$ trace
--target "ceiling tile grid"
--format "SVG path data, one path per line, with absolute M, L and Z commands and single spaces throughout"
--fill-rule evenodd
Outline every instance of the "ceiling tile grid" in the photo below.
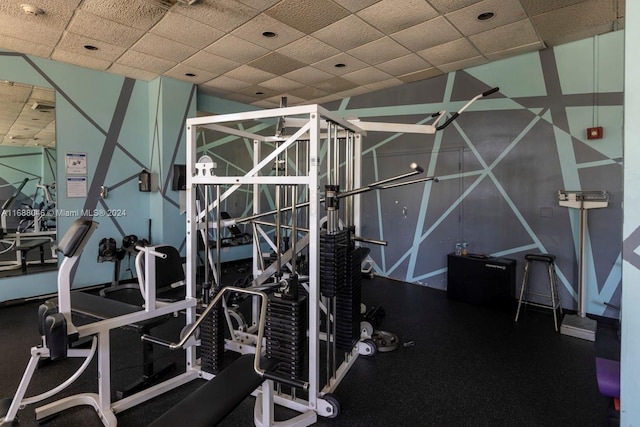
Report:
M 225 98 L 261 106 L 277 106 L 279 96 L 290 96 L 289 105 L 313 103 L 429 78 L 448 72 L 620 29 L 624 24 L 624 0 L 308 0 L 199 0 L 190 5 L 173 0 L 3 0 L 0 4 L 0 48 L 29 54 L 145 80 L 164 75 L 199 85 L 201 90 Z M 28 14 L 23 7 L 26 1 L 33 6 Z

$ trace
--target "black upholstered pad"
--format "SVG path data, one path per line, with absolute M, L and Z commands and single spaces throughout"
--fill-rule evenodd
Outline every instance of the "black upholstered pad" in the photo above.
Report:
M 133 305 L 118 301 L 83 292 L 71 292 L 71 304 L 72 312 L 93 319 L 102 320 L 133 313 L 144 310 L 141 306 Z M 126 328 L 132 329 L 145 332 L 150 328 L 162 323 L 169 319 L 171 315 L 162 315 L 164 316 L 155 317 L 138 323 L 127 325 Z
M 240 357 L 216 376 L 180 402 L 148 426 L 153 427 L 173 427 L 177 426 L 202 427 L 207 427 L 216 425 L 258 387 L 264 380 L 253 368 L 254 354 L 247 354 Z M 263 359 L 264 363 L 261 367 L 269 369 L 268 364 L 272 365 L 274 361 Z
M 58 251 L 67 257 L 71 257 L 75 255 L 76 251 L 81 247 L 84 239 L 91 229 L 94 222 L 89 219 L 81 219 L 74 221 L 58 244 Z

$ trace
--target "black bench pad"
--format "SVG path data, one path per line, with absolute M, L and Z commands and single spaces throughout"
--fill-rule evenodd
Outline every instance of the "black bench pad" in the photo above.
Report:
M 83 292 L 71 292 L 71 304 L 72 312 L 92 319 L 103 320 L 137 312 L 144 310 L 140 306 L 128 304 L 123 302 Z M 133 329 L 139 332 L 146 333 L 149 329 L 166 321 L 171 315 L 164 315 L 133 324 L 124 327 Z
M 28 239 L 30 240 L 25 240 L 20 243 L 21 244 L 17 246 L 13 249 L 18 250 L 27 251 L 35 248 L 40 247 L 51 242 L 51 239 Z
M 258 387 L 264 380 L 253 368 L 254 354 L 247 354 L 240 357 L 222 371 L 214 378 L 199 388 L 149 425 L 149 427 L 173 427 L 182 425 L 192 427 L 207 427 L 216 425 Z M 261 368 L 269 370 L 274 361 L 267 359 L 262 359 Z

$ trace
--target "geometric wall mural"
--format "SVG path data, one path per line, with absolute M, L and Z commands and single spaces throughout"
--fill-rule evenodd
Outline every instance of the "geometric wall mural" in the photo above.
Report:
M 437 176 L 440 181 L 363 194 L 364 215 L 361 236 L 388 241 L 388 246 L 371 246 L 378 274 L 446 290 L 446 255 L 453 251 L 457 240 L 468 242 L 469 252 L 514 258 L 518 261 L 517 290 L 521 280 L 525 253 L 550 253 L 556 255 L 561 302 L 565 308 L 576 309 L 580 210 L 558 206 L 558 190 L 605 190 L 610 195 L 607 208 L 588 210 L 587 255 L 587 312 L 617 318 L 621 287 L 622 197 L 622 35 L 619 31 L 608 36 L 590 39 L 422 81 L 348 99 L 326 106 L 343 117 L 353 116 L 370 121 L 425 123 L 429 114 L 444 109 L 453 113 L 474 96 L 497 85 L 501 91 L 478 101 L 451 125 L 435 135 L 371 134 L 364 138 L 363 184 L 407 171 L 413 160 L 425 168 L 425 174 Z M 586 127 L 603 126 L 605 135 L 604 139 L 590 140 L 586 139 Z M 533 270 L 534 287 L 547 284 L 543 270 Z
M 46 87 L 55 90 L 56 107 L 57 197 L 57 231 L 60 238 L 74 220 L 82 216 L 92 216 L 99 226 L 85 248 L 85 255 L 77 270 L 74 282 L 75 287 L 110 283 L 114 270 L 113 263 L 100 263 L 96 260 L 99 239 L 113 237 L 119 244 L 124 235 L 134 234 L 143 239 L 151 236 L 154 243 L 166 243 L 179 247 L 184 240 L 185 219 L 179 210 L 178 192 L 173 192 L 169 184 L 172 172 L 171 163 L 184 160 L 184 126 L 186 118 L 195 115 L 195 86 L 167 78 L 146 82 L 13 52 L 0 51 L 0 79 Z M 37 281 L 21 277 L 6 278 L 0 288 L 0 301 L 56 292 L 56 275 L 42 274 Z M 87 158 L 86 197 L 68 193 L 66 185 L 68 174 L 65 168 L 64 156 L 76 153 L 83 153 Z M 138 186 L 138 176 L 143 169 L 153 172 L 154 178 L 152 192 L 140 192 Z M 122 267 L 121 277 L 130 277 L 132 264 Z M 108 188 L 107 197 L 101 197 L 102 186 Z

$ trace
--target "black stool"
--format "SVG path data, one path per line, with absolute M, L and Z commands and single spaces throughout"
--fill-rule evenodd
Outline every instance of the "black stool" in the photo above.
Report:
M 523 279 L 515 320 L 517 323 L 522 304 L 535 306 L 553 310 L 555 330 L 558 331 L 557 309 L 562 315 L 562 310 L 558 293 L 556 272 L 555 267 L 555 256 L 550 254 L 525 254 L 525 263 Z M 550 294 L 529 292 L 529 282 L 531 267 L 531 263 L 535 261 L 544 262 L 547 266 L 550 288 Z M 528 298 L 531 295 L 550 299 L 550 305 L 529 301 Z

